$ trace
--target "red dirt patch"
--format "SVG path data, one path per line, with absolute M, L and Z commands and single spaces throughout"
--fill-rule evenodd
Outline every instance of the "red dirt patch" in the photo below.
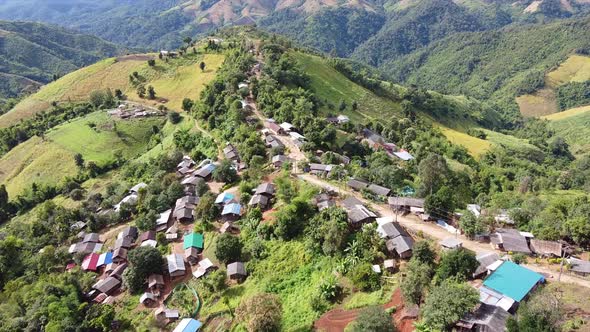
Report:
M 355 320 L 358 314 L 363 309 L 354 309 L 350 310 L 338 309 L 334 309 L 322 315 L 314 324 L 314 328 L 318 331 L 331 332 L 343 332 L 346 326 Z M 414 329 L 413 324 L 416 320 L 413 318 L 407 317 L 403 311 L 404 306 L 401 294 L 398 288 L 393 294 L 389 302 L 383 305 L 384 309 L 395 307 L 397 308 L 396 312 L 392 317 L 399 332 L 412 332 Z

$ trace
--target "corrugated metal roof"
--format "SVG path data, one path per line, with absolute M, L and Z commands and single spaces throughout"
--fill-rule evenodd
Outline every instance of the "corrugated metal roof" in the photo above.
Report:
M 509 261 L 506 261 L 499 267 L 484 281 L 483 285 L 513 299 L 519 303 L 532 289 L 535 285 L 541 282 L 544 282 L 544 277 L 540 274 Z
M 236 215 L 240 215 L 241 211 L 241 205 L 238 203 L 230 203 L 232 204 L 225 205 L 222 212 L 222 215 L 227 215 L 231 214 Z

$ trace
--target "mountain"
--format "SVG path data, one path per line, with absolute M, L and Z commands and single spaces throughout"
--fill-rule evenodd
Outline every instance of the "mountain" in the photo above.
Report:
M 126 49 L 96 37 L 74 32 L 57 27 L 38 23 L 24 22 L 0 21 L 0 98 L 6 98 L 18 96 L 21 92 L 33 92 L 40 86 L 51 81 L 55 75 L 60 76 L 109 56 L 124 53 Z
M 544 85 L 546 72 L 558 66 L 574 53 L 588 54 L 590 50 L 590 40 L 587 35 L 590 28 L 590 16 L 576 19 L 562 20 L 543 25 L 539 24 L 506 27 L 502 29 L 489 31 L 457 34 L 433 43 L 408 55 L 385 63 L 381 67 L 393 80 L 406 84 L 414 84 L 446 93 L 466 95 L 481 99 L 491 99 L 502 102 L 502 106 L 516 109 L 515 97 L 536 91 Z

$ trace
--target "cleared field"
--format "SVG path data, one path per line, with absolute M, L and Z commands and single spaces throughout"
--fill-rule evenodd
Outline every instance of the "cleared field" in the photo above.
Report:
M 57 127 L 45 135 L 45 139 L 34 137 L 16 147 L 0 159 L 0 183 L 5 183 L 10 196 L 14 197 L 28 188 L 34 183 L 52 185 L 58 184 L 65 176 L 75 176 L 78 171 L 74 161 L 74 154 L 81 153 L 86 161 L 95 161 L 100 165 L 114 158 L 115 153 L 119 151 L 124 157 L 133 158 L 145 152 L 151 135 L 153 126 L 161 127 L 165 118 L 157 118 L 130 120 L 112 120 L 103 112 L 97 112 Z M 89 127 L 90 123 L 96 124 L 96 129 Z
M 582 82 L 590 79 L 590 57 L 578 55 L 572 55 L 557 68 L 545 75 L 545 87 L 531 94 L 520 96 L 516 98 L 521 114 L 526 117 L 535 117 L 544 116 L 558 112 L 559 110 L 556 99 L 556 93 L 555 89 L 561 85 L 571 82 Z
M 492 145 L 489 141 L 481 139 L 474 137 L 462 132 L 443 126 L 439 126 L 439 127 L 448 140 L 454 144 L 464 146 L 468 150 L 470 154 L 476 157 L 486 152 L 490 149 Z
M 73 157 L 73 153 L 47 140 L 43 141 L 38 137 L 34 137 L 26 142 L 21 144 L 0 159 L 0 183 L 6 184 L 8 193 L 11 198 L 21 193 L 33 183 L 48 185 L 56 185 L 64 176 L 72 176 L 76 174 L 77 170 Z
M 348 106 L 343 113 L 348 116 L 354 121 L 361 121 L 367 118 L 381 118 L 388 114 L 398 113 L 401 109 L 399 103 L 378 96 L 366 89 L 353 82 L 329 65 L 320 57 L 297 53 L 292 54 L 298 61 L 302 67 L 303 71 L 307 73 L 311 79 L 311 87 L 319 99 L 334 106 L 334 110 L 324 105 L 321 110 L 324 115 L 341 113 L 337 108 L 343 100 Z M 351 106 L 355 100 L 358 105 L 357 111 L 352 111 Z
M 564 138 L 570 146 L 570 150 L 574 155 L 578 156 L 590 153 L 590 106 L 586 106 L 558 113 L 546 117 L 544 118 L 550 120 L 549 124 L 550 128 L 554 130 L 558 136 L 560 136 Z
M 123 156 L 128 158 L 136 156 L 144 152 L 147 145 L 152 134 L 152 126 L 161 127 L 165 120 L 163 117 L 154 118 L 127 120 L 114 120 L 107 115 L 106 112 L 96 112 L 87 116 L 58 127 L 46 135 L 52 142 L 65 149 L 73 152 L 82 154 L 86 160 L 91 160 L 101 164 L 113 159 L 116 152 L 121 152 Z M 91 128 L 91 124 L 96 127 Z
M 155 105 L 157 101 L 150 101 L 138 98 L 135 87 L 129 83 L 129 76 L 137 71 L 145 80 L 144 85 L 153 85 L 158 97 L 167 100 L 166 107 L 180 111 L 183 98 L 189 97 L 196 100 L 204 86 L 214 78 L 218 69 L 223 62 L 224 56 L 217 54 L 193 55 L 189 57 L 171 60 L 169 62 L 157 61 L 157 65 L 153 67 L 148 67 L 147 60 L 158 57 L 151 55 L 132 55 L 123 57 L 107 59 L 69 74 L 43 87 L 36 93 L 25 99 L 12 110 L 0 117 L 0 127 L 8 127 L 21 120 L 48 109 L 53 101 L 76 101 L 87 100 L 90 93 L 95 90 L 110 88 L 111 90 L 120 89 L 132 100 L 148 103 Z M 198 66 L 201 61 L 206 62 L 206 70 L 202 73 Z
M 559 109 L 557 103 L 554 89 L 544 88 L 532 94 L 520 96 L 516 98 L 516 101 L 519 106 L 521 114 L 525 117 L 537 117 L 557 113 Z
M 570 82 L 582 82 L 590 79 L 590 57 L 578 55 L 572 55 L 555 70 L 547 74 L 546 78 L 547 80 L 547 85 L 554 87 Z

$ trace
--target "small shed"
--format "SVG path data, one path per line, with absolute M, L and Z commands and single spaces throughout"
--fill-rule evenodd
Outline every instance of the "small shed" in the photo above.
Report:
M 145 292 L 140 298 L 139 302 L 145 306 L 148 307 L 152 306 L 156 303 L 156 299 L 154 294 L 153 293 Z
M 271 183 L 262 183 L 256 188 L 255 195 L 262 195 L 270 198 L 274 196 L 275 192 L 275 186 Z
M 144 232 L 139 236 L 139 242 L 143 242 L 149 240 L 156 240 L 156 232 L 152 230 Z
M 123 263 L 116 266 L 114 270 L 109 274 L 109 277 L 114 277 L 120 280 L 122 280 L 122 277 L 123 273 L 127 267 L 128 265 L 127 263 Z
M 252 196 L 248 204 L 248 206 L 253 207 L 258 207 L 263 210 L 269 207 L 269 198 L 266 196 L 258 194 L 254 194 L 256 195 Z
M 394 272 L 396 267 L 396 263 L 394 259 L 386 259 L 388 260 L 384 260 L 384 269 L 391 272 Z
M 563 247 L 561 243 L 556 241 L 548 241 L 544 240 L 530 239 L 530 248 L 532 252 L 538 255 L 542 256 L 546 256 L 561 257 L 562 253 Z
M 132 247 L 133 243 L 132 239 L 128 237 L 121 237 L 116 240 L 114 246 L 115 250 L 121 248 L 128 249 Z
M 246 279 L 247 275 L 244 263 L 240 262 L 235 262 L 227 265 L 227 276 L 232 280 L 236 280 L 240 282 L 241 282 Z
M 223 220 L 228 221 L 234 221 L 239 219 L 241 215 L 241 205 L 238 203 L 231 203 L 224 206 L 221 215 Z
M 98 281 L 92 288 L 97 290 L 102 293 L 109 295 L 113 293 L 118 289 L 122 282 L 118 279 L 110 276 L 105 279 Z
M 570 266 L 569 270 L 578 275 L 582 276 L 586 276 L 590 275 L 590 262 L 572 257 L 568 260 Z
M 194 247 L 190 247 L 184 250 L 184 257 L 189 264 L 191 265 L 195 265 L 198 263 L 199 259 L 199 255 L 200 251 L 196 248 Z
M 491 234 L 490 237 L 491 242 L 496 249 L 501 250 L 508 252 L 515 252 L 527 254 L 531 254 L 526 238 L 517 230 L 513 229 L 497 229 L 495 233 Z
M 370 184 L 366 189 L 375 195 L 382 197 L 386 197 L 390 195 L 391 191 L 391 189 L 381 186 L 374 184 Z
M 203 234 L 199 233 L 192 232 L 188 234 L 187 233 L 184 237 L 183 248 L 185 250 L 189 248 L 193 248 L 197 249 L 198 254 L 199 253 L 203 250 L 204 246 L 204 238 Z
M 205 258 L 198 263 L 198 268 L 193 272 L 193 276 L 198 279 L 199 278 L 203 276 L 209 272 L 215 269 L 215 267 L 211 260 L 207 258 Z
M 89 233 L 84 236 L 83 243 L 96 243 L 100 242 L 99 235 L 100 234 L 94 233 Z
M 202 327 L 202 323 L 200 321 L 190 318 L 183 318 L 179 323 L 173 331 L 174 332 L 197 332 Z
M 441 247 L 446 250 L 449 250 L 462 248 L 462 242 L 454 237 L 448 237 L 441 241 L 440 242 Z
M 173 278 L 176 277 L 184 276 L 186 272 L 186 268 L 184 262 L 183 256 L 180 254 L 171 254 L 167 256 L 166 257 L 169 275 Z
M 232 194 L 227 192 L 222 192 L 224 193 L 221 193 L 216 197 L 215 204 L 221 206 L 222 206 L 231 202 L 235 200 L 235 195 Z
M 478 278 L 487 275 L 488 271 L 489 271 L 488 267 L 493 264 L 500 259 L 499 255 L 497 253 L 493 252 L 490 252 L 486 253 L 482 253 L 476 256 L 477 261 L 479 262 L 479 266 L 478 267 L 475 271 L 473 275 L 473 278 Z
M 367 188 L 369 185 L 369 183 L 367 181 L 360 179 L 351 178 L 347 183 L 347 186 L 357 191 L 360 191 Z
M 115 249 L 113 253 L 112 261 L 115 263 L 120 264 L 126 262 L 128 254 L 128 253 L 127 249 L 120 247 L 116 249 Z
M 163 277 L 161 274 L 153 274 L 148 277 L 148 286 L 151 291 L 157 293 L 162 290 L 164 289 L 165 285 Z
M 412 238 L 408 236 L 399 236 L 392 239 L 386 240 L 386 246 L 389 251 L 396 254 L 403 259 L 409 259 L 412 255 L 412 250 L 414 242 Z

